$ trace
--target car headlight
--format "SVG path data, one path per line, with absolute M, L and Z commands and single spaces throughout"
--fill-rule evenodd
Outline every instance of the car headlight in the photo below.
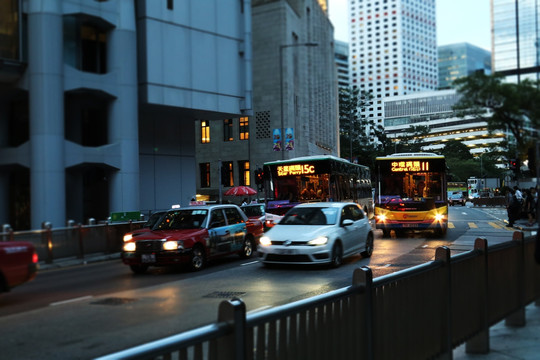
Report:
M 327 244 L 328 240 L 328 237 L 324 236 L 321 236 L 309 241 L 307 244 L 313 246 L 319 246 Z
M 132 252 L 136 250 L 136 243 L 134 242 L 128 242 L 123 245 L 123 250 L 127 252 Z
M 123 241 L 126 242 L 132 240 L 133 237 L 132 234 L 126 234 L 125 236 L 124 234 Z
M 271 244 L 272 243 L 270 238 L 266 236 L 262 236 L 259 241 L 260 245 L 263 246 L 270 246 Z
M 162 245 L 163 249 L 166 250 L 175 250 L 182 249 L 183 247 L 181 242 L 177 241 L 165 241 Z

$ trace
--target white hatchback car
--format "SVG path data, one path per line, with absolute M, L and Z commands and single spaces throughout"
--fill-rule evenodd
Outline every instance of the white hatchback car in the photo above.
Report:
M 266 265 L 279 263 L 294 264 L 328 264 L 336 268 L 341 265 L 344 257 L 359 253 L 364 257 L 370 257 L 373 251 L 374 239 L 372 228 L 366 215 L 358 204 L 349 202 L 321 202 L 300 204 L 289 210 L 281 220 L 261 237 L 258 252 L 261 262 Z

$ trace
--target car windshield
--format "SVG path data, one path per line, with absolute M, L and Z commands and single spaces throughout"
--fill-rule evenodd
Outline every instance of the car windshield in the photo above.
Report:
M 165 230 L 188 229 L 197 229 L 202 227 L 205 220 L 208 214 L 208 210 L 204 209 L 183 209 L 169 212 L 154 226 L 153 230 Z
M 157 212 L 152 214 L 143 226 L 145 228 L 152 228 L 161 218 L 164 214 L 164 212 Z
M 462 197 L 462 195 L 460 194 L 455 194 L 451 195 L 451 198 L 454 199 L 461 199 Z
M 298 207 L 290 210 L 283 218 L 279 223 L 281 225 L 331 225 L 335 224 L 337 219 L 338 209 L 336 208 L 307 207 L 306 207 Z
M 248 217 L 253 217 L 257 216 L 259 217 L 264 215 L 265 214 L 264 209 L 264 205 L 249 205 L 247 206 L 242 206 L 241 208 Z

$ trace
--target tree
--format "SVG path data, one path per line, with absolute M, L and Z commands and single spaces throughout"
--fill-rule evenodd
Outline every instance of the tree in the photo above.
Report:
M 517 155 L 523 159 L 529 150 L 534 144 L 534 140 L 538 135 L 538 129 L 540 125 L 540 92 L 538 88 L 539 84 L 526 79 L 518 83 L 505 83 L 501 75 L 486 75 L 482 73 L 475 73 L 469 76 L 454 81 L 457 91 L 461 96 L 454 108 L 462 116 L 471 115 L 484 119 L 490 132 L 500 131 L 504 132 L 509 131 L 515 140 Z
M 458 160 L 469 160 L 473 159 L 473 155 L 471 153 L 469 149 L 463 142 L 456 140 L 451 140 L 446 143 L 444 147 L 441 151 L 441 154 L 447 158 L 454 158 Z
M 365 137 L 366 130 L 366 122 L 362 120 L 360 114 L 362 110 L 368 106 L 371 102 L 372 97 L 370 93 L 364 92 L 361 93 L 357 88 L 340 88 L 339 93 L 339 109 L 340 131 L 340 140 L 342 152 L 341 156 L 347 154 L 352 158 L 353 154 L 358 154 L 361 138 Z

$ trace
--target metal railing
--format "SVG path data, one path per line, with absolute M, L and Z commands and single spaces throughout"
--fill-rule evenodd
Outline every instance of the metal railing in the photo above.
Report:
M 509 324 L 517 325 L 525 323 L 525 305 L 540 297 L 540 266 L 534 262 L 534 238 L 524 239 L 523 232 L 514 232 L 513 241 L 489 247 L 486 239 L 476 239 L 473 250 L 450 257 L 450 249 L 443 247 L 436 249 L 434 261 L 373 279 L 371 269 L 364 267 L 355 269 L 351 286 L 321 295 L 252 314 L 246 314 L 246 308 L 241 299 L 234 299 L 220 303 L 216 323 L 99 358 L 100 360 L 119 359 L 247 359 L 393 359 L 452 358 L 452 349 L 465 342 L 467 352 L 484 353 L 489 352 L 489 327 L 506 318 Z
M 10 228 L 0 234 L 0 241 L 26 241 L 33 244 L 40 260 L 44 260 L 47 263 L 51 263 L 56 259 L 72 257 L 83 258 L 88 254 L 105 253 L 112 253 L 121 251 L 123 240 L 123 235 L 128 232 L 132 231 L 141 227 L 145 222 L 131 222 L 107 224 L 89 225 L 78 225 L 60 228 L 53 228 L 44 224 L 44 229 L 25 231 L 21 231 L 13 232 Z

